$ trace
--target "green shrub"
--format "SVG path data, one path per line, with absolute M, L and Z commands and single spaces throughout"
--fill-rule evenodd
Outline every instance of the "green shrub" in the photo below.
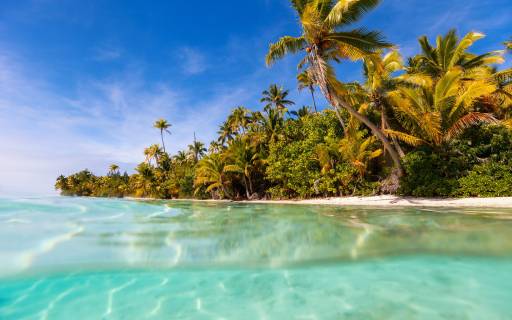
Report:
M 483 164 L 477 165 L 470 171 L 468 175 L 459 179 L 459 183 L 460 187 L 458 191 L 457 195 L 467 197 L 497 197 L 512 196 L 512 167 L 510 166 L 492 161 Z
M 410 153 L 404 158 L 403 163 L 406 175 L 402 178 L 399 193 L 403 195 L 419 197 L 447 197 L 452 195 L 459 187 L 458 179 L 465 168 L 465 166 L 461 159 L 451 155 L 435 153 L 428 151 L 415 151 Z
M 266 177 L 271 185 L 268 191 L 273 198 L 287 198 L 296 197 L 305 198 L 320 195 L 324 193 L 333 194 L 333 190 L 325 180 L 320 194 L 316 194 L 319 191 L 318 186 L 322 178 L 320 166 L 316 158 L 315 148 L 319 144 L 323 143 L 326 137 L 340 137 L 341 135 L 338 120 L 333 112 L 323 112 L 325 113 L 312 114 L 305 117 L 298 121 L 287 121 L 284 126 L 283 131 L 283 135 L 276 141 L 270 143 L 270 149 L 269 156 L 267 160 Z

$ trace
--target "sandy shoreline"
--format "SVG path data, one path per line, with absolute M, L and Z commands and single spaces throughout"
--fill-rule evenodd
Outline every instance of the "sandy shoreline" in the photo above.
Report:
M 184 199 L 171 201 L 187 201 L 210 202 L 256 203 L 271 204 L 287 204 L 320 205 L 351 206 L 388 207 L 469 207 L 492 208 L 512 208 L 512 197 L 490 198 L 465 198 L 453 199 L 431 198 L 422 198 L 404 197 L 388 195 L 383 196 L 361 197 L 338 197 L 317 199 L 301 200 L 259 200 L 241 201 L 219 200 L 196 200 Z M 152 200 L 150 199 L 126 198 L 134 200 Z

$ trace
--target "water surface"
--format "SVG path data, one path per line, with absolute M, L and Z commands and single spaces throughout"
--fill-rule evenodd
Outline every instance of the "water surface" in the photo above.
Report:
M 512 210 L 402 208 L 369 208 L 316 206 L 113 200 L 70 198 L 0 199 L 0 319 L 70 319 L 70 314 L 76 319 L 512 319 Z

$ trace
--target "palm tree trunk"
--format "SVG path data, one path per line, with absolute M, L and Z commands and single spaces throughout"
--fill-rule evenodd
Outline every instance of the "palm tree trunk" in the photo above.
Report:
M 317 108 L 316 101 L 314 93 L 314 89 L 311 85 L 310 88 L 310 90 L 313 102 L 315 113 L 319 112 L 317 110 Z
M 253 186 L 251 177 L 249 176 L 251 175 L 247 176 L 248 182 L 249 184 L 249 188 L 251 196 L 254 194 Z
M 348 111 L 353 116 L 367 126 L 372 132 L 382 143 L 384 147 L 389 153 L 394 163 L 395 169 L 392 175 L 399 177 L 403 176 L 403 171 L 398 153 L 393 147 L 383 132 L 366 117 L 358 112 L 342 99 L 335 94 L 332 94 L 333 91 L 328 83 L 326 74 L 325 73 L 326 63 L 317 52 L 313 52 L 313 57 L 310 57 L 310 61 L 314 64 L 314 69 L 316 72 L 316 79 L 321 91 L 334 108 L 341 107 Z
M 223 182 L 222 178 L 220 178 L 220 180 L 221 188 L 224 193 L 228 198 L 232 199 L 232 196 L 231 195 L 227 190 Z
M 391 138 L 394 145 L 400 157 L 401 158 L 405 157 L 405 154 L 403 150 L 399 144 L 398 139 L 397 141 L 396 137 L 392 136 Z M 385 130 L 385 129 L 390 127 L 388 122 L 386 114 L 385 115 L 386 110 L 383 108 L 381 108 L 382 122 L 382 129 Z
M 163 135 L 163 129 L 161 129 L 161 136 L 162 146 L 165 153 L 166 153 L 166 151 Z
M 246 174 L 243 174 L 244 188 L 245 186 L 246 195 L 247 199 L 250 199 L 250 195 L 248 187 L 247 179 L 245 175 Z
M 346 127 L 343 119 L 341 116 L 340 112 L 339 112 L 338 108 L 331 103 L 332 106 L 335 111 L 337 117 L 340 123 L 343 130 L 345 131 Z

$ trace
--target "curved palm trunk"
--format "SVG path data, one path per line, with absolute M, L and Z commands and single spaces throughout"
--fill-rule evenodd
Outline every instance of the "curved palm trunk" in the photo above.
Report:
M 400 158 L 397 152 L 385 135 L 381 130 L 366 117 L 358 112 L 342 99 L 336 95 L 332 93 L 333 91 L 328 83 L 326 74 L 325 73 L 326 63 L 317 52 L 312 52 L 313 57 L 310 57 L 310 61 L 314 67 L 316 75 L 316 79 L 321 90 L 324 95 L 334 108 L 342 107 L 358 120 L 365 124 L 382 143 L 384 147 L 389 153 L 393 161 L 395 168 L 392 174 L 398 177 L 403 176 L 403 170 L 401 165 Z
M 399 144 L 398 139 L 397 141 L 396 137 L 392 136 L 391 138 L 394 146 L 395 146 L 398 153 L 400 157 L 401 158 L 405 157 L 405 154 L 403 150 Z M 381 128 L 384 130 L 390 127 L 388 122 L 386 114 L 385 115 L 386 110 L 382 107 L 381 109 L 381 113 L 382 121 Z

